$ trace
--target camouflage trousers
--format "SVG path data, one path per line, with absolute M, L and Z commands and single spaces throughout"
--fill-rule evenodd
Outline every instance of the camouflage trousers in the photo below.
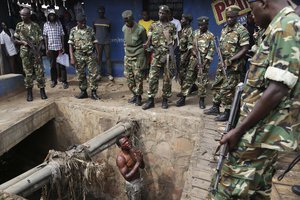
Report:
M 130 182 L 126 181 L 125 188 L 126 186 L 126 192 L 128 199 L 129 200 L 142 200 L 142 193 L 143 183 L 143 179 L 141 178 L 134 180 Z
M 188 59 L 188 52 L 181 52 L 180 57 L 179 74 L 179 81 L 181 82 L 179 82 L 181 86 L 181 88 L 183 87 L 183 83 L 186 77 L 187 71 L 190 64 L 190 60 L 191 56 L 190 55 Z
M 133 57 L 129 57 L 125 56 L 124 59 L 124 75 L 127 79 L 127 82 L 129 90 L 135 95 L 142 95 L 143 91 L 143 71 L 146 60 L 146 58 L 144 54 Z
M 97 63 L 96 58 L 94 54 L 88 54 L 82 53 L 76 50 L 74 54 L 76 62 L 75 66 L 77 77 L 79 82 L 79 86 L 80 90 L 86 90 L 88 86 L 88 82 L 91 89 L 92 90 L 97 90 L 98 85 L 96 80 L 97 72 Z M 86 73 L 86 68 L 87 66 L 88 74 L 88 80 L 87 82 Z
M 197 62 L 195 58 L 193 57 L 192 56 L 186 68 L 186 74 L 183 80 L 182 84 L 181 91 L 183 95 L 183 96 L 187 96 L 192 85 L 195 83 L 197 76 L 196 66 Z
M 168 69 L 166 60 L 163 58 L 167 55 L 159 54 L 154 54 L 153 60 L 150 67 L 149 78 L 149 84 L 148 97 L 151 98 L 155 97 L 156 93 L 157 95 L 159 83 L 160 69 L 162 69 L 164 70 L 163 75 L 163 89 L 162 87 L 163 94 L 163 98 L 167 98 L 171 97 L 172 93 L 171 89 L 172 87 L 172 83 L 171 81 L 169 69 Z
M 215 80 L 213 84 L 212 83 L 213 97 L 213 102 L 216 104 L 221 104 L 223 105 L 225 109 L 231 109 L 231 105 L 233 100 L 235 89 L 239 81 L 240 77 L 239 73 L 233 72 L 235 73 L 227 73 L 227 80 L 226 78 L 221 70 L 217 70 L 217 72 Z
M 36 59 L 34 55 L 30 53 L 24 52 L 21 51 L 20 56 L 22 60 L 23 68 L 25 75 L 24 81 L 26 89 L 27 88 L 32 88 L 33 86 L 33 79 L 34 81 L 33 73 L 35 72 L 36 79 L 38 88 L 44 88 L 45 86 L 44 69 L 42 65 L 42 61 L 40 57 L 40 59 Z
M 222 176 L 219 184 L 218 189 L 215 195 L 210 194 L 209 199 L 220 200 L 243 199 L 268 200 L 272 198 L 270 196 L 271 192 L 272 182 L 272 178 L 275 173 L 275 166 L 278 156 L 278 152 L 275 150 L 260 148 L 256 148 L 248 147 L 240 142 L 237 150 L 229 154 L 228 160 L 224 164 L 222 171 Z M 215 175 L 212 180 L 212 187 L 214 182 Z

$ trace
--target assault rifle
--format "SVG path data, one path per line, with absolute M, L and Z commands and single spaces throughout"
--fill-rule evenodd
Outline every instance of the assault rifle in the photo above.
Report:
M 199 42 L 195 41 L 196 52 L 196 56 L 198 69 L 198 75 L 200 75 L 200 77 L 203 73 L 203 65 L 201 55 L 201 53 L 198 48 L 198 43 Z M 201 77 L 201 81 L 202 83 L 202 79 Z
M 226 78 L 227 80 L 228 76 L 227 78 L 226 68 L 227 68 L 223 59 L 221 51 L 219 46 L 218 45 L 217 41 L 216 41 L 217 39 L 219 43 L 219 40 L 217 36 L 214 40 L 214 43 L 217 51 L 218 57 L 220 61 L 222 69 L 222 71 L 224 75 Z
M 241 95 L 243 91 L 243 86 L 244 84 L 242 82 L 237 85 L 233 102 L 231 108 L 231 110 L 228 122 L 227 122 L 225 130 L 225 134 L 231 130 L 232 129 L 234 129 L 237 123 L 239 117 L 240 103 Z M 221 172 L 223 165 L 224 161 L 227 157 L 228 151 L 228 145 L 227 143 L 222 145 L 221 146 L 219 150 L 219 157 L 216 169 L 216 177 L 213 188 L 212 189 L 212 194 L 215 194 L 216 193 L 218 189 L 218 185 L 221 178 Z
M 29 48 L 29 52 L 30 51 L 32 52 L 34 56 L 36 61 L 41 62 L 41 54 L 40 50 L 41 50 L 42 43 L 40 40 L 39 44 L 34 44 L 34 42 L 30 39 L 25 31 L 21 31 L 21 32 L 24 36 L 28 36 L 23 40 L 28 44 Z

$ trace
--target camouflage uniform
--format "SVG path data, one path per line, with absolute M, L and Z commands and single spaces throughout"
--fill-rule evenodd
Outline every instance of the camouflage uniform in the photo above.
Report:
M 228 78 L 227 80 L 222 72 L 222 67 L 220 62 L 218 65 L 217 72 L 215 80 L 212 86 L 213 94 L 214 97 L 213 100 L 214 103 L 219 105 L 221 103 L 224 105 L 225 109 L 230 109 L 232 102 L 236 85 L 237 85 L 240 77 L 240 68 L 245 65 L 245 59 L 240 59 L 236 60 L 231 63 L 228 62 L 230 58 L 232 58 L 235 54 L 241 50 L 242 46 L 249 45 L 249 34 L 247 30 L 243 25 L 237 23 L 232 27 L 226 26 L 222 29 L 220 41 L 220 49 L 222 53 L 223 60 L 224 60 L 227 68 L 226 71 Z
M 167 61 L 166 59 L 169 52 L 168 46 L 173 45 L 176 38 L 176 29 L 175 25 L 169 22 L 163 25 L 159 20 L 151 25 L 149 30 L 148 35 L 152 37 L 152 44 L 154 48 L 153 60 L 151 64 L 149 76 L 149 84 L 148 97 L 153 98 L 157 94 L 158 88 L 160 70 L 162 67 L 164 71 L 163 78 L 163 97 L 168 98 L 172 96 L 171 89 L 171 83 L 170 72 L 166 65 Z
M 181 30 L 179 38 L 180 38 L 179 43 L 179 48 L 181 57 L 180 57 L 179 76 L 180 83 L 181 87 L 184 85 L 184 81 L 186 76 L 188 66 L 190 62 L 191 54 L 191 50 L 193 47 L 193 31 L 191 26 L 186 26 L 188 27 L 183 27 L 183 29 Z
M 197 51 L 199 51 L 201 56 L 201 63 L 203 63 L 207 60 L 207 64 L 203 67 L 203 71 L 202 69 L 203 74 L 198 73 L 199 70 L 196 67 L 197 73 L 195 73 L 195 68 L 197 65 L 197 59 L 194 57 L 191 58 L 191 63 L 188 70 L 187 75 L 185 82 L 185 84 L 182 92 L 184 96 L 188 96 L 189 89 L 194 82 L 194 76 L 198 77 L 196 83 L 198 87 L 198 93 L 199 97 L 206 97 L 206 88 L 208 84 L 209 80 L 208 77 L 208 73 L 211 62 L 213 58 L 215 45 L 214 44 L 214 36 L 210 31 L 206 31 L 206 32 L 201 34 L 199 29 L 194 32 L 194 38 L 195 44 L 197 41 L 197 47 L 198 47 Z
M 268 86 L 269 86 L 270 80 L 280 82 L 286 85 L 289 89 L 287 96 L 262 120 L 255 126 L 246 132 L 241 139 L 236 150 L 229 154 L 229 159 L 225 164 L 222 170 L 222 178 L 217 193 L 212 199 L 270 199 L 272 177 L 275 172 L 275 163 L 277 160 L 278 151 L 291 151 L 297 148 L 297 140 L 299 140 L 300 114 L 299 116 L 300 104 L 300 82 L 299 78 L 300 60 L 300 42 L 299 37 L 300 19 L 294 12 L 292 8 L 286 7 L 280 11 L 272 21 L 263 36 L 263 40 L 250 62 L 251 63 L 248 77 L 242 97 L 240 122 L 251 112 Z
M 27 88 L 32 88 L 33 86 L 33 70 L 35 73 L 37 82 L 37 86 L 40 88 L 45 88 L 44 69 L 42 65 L 42 61 L 40 55 L 38 57 L 39 52 L 35 52 L 28 46 L 21 45 L 20 48 L 20 56 L 22 60 L 23 67 L 25 74 L 25 78 L 24 80 L 26 89 Z M 17 39 L 21 41 L 26 41 L 27 43 L 31 43 L 36 47 L 38 47 L 43 39 L 42 37 L 42 33 L 40 28 L 39 25 L 33 22 L 30 23 L 30 27 L 26 24 L 23 22 L 21 22 L 16 25 L 16 30 L 14 36 Z
M 123 26 L 124 38 L 124 46 L 125 50 L 124 65 L 125 69 L 124 70 L 124 74 L 127 79 L 128 86 L 131 92 L 135 95 L 141 95 L 143 92 L 143 71 L 146 65 L 146 59 L 145 52 L 143 46 L 147 39 L 147 37 L 145 29 L 140 25 L 136 23 L 135 22 L 132 28 L 130 28 L 125 25 Z
M 85 91 L 87 88 L 87 82 L 85 70 L 87 65 L 89 77 L 88 75 L 88 80 L 91 90 L 97 90 L 97 83 L 96 79 L 97 73 L 97 67 L 96 54 L 92 51 L 94 51 L 94 43 L 97 43 L 94 32 L 92 28 L 87 26 L 83 29 L 79 29 L 76 25 L 75 27 L 71 29 L 68 43 L 72 45 L 74 49 L 75 50 L 74 55 L 76 62 L 75 67 L 79 82 L 79 87 L 81 91 Z

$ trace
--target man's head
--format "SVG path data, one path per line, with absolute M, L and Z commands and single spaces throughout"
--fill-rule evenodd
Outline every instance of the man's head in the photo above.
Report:
M 182 14 L 181 22 L 182 26 L 190 25 L 190 23 L 191 23 L 193 19 L 192 15 L 188 14 Z
M 134 23 L 133 18 L 133 14 L 131 10 L 127 10 L 122 13 L 122 17 L 126 26 L 129 27 L 133 27 Z
M 99 16 L 100 18 L 104 18 L 105 12 L 105 7 L 103 6 L 99 6 L 98 9 Z
M 1 22 L 1 28 L 4 30 L 8 30 L 7 24 L 5 22 Z
M 48 16 L 47 17 L 49 22 L 55 22 L 57 20 L 57 16 L 54 9 L 49 9 L 48 12 Z
M 230 5 L 232 6 L 227 7 L 225 11 L 226 19 L 226 21 L 229 27 L 233 27 L 237 22 L 237 19 L 239 15 L 239 13 L 241 10 L 239 6 L 235 5 Z
M 201 32 L 203 33 L 207 31 L 208 30 L 209 18 L 206 16 L 201 16 L 197 18 L 198 25 Z
M 82 14 L 80 14 L 76 16 L 77 26 L 79 29 L 84 29 L 86 26 L 86 16 Z
M 143 10 L 141 14 L 142 15 L 142 19 L 145 21 L 149 21 L 150 19 L 148 11 L 144 10 Z
M 161 5 L 159 8 L 158 17 L 159 15 L 159 20 L 163 22 L 169 21 L 170 8 L 166 5 Z
M 30 9 L 28 8 L 23 8 L 20 12 L 21 19 L 25 22 L 27 22 L 31 20 L 30 17 Z
M 131 142 L 128 137 L 124 135 L 121 135 L 117 137 L 116 142 L 117 146 L 123 150 L 129 150 L 133 147 L 132 146 Z

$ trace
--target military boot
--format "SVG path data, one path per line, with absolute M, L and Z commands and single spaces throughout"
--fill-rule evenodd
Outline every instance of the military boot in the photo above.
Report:
M 33 99 L 32 88 L 27 88 L 27 100 L 28 102 L 33 101 Z
M 209 115 L 215 115 L 215 116 L 220 114 L 219 108 L 219 104 L 213 103 L 213 106 L 210 108 L 206 110 L 204 110 L 204 114 Z
M 74 97 L 78 98 L 76 99 L 81 99 L 88 98 L 88 95 L 86 90 L 81 90 L 80 94 Z
M 135 105 L 137 106 L 141 106 L 142 104 L 142 99 L 141 95 L 137 95 L 136 98 Z
M 48 98 L 45 92 L 45 88 L 40 88 L 40 93 L 41 99 L 47 99 Z
M 205 109 L 205 102 L 204 104 L 205 98 L 204 97 L 200 97 L 199 104 L 200 109 Z
M 154 107 L 154 99 L 155 98 L 152 97 L 148 98 L 147 102 L 143 105 L 142 109 L 145 110 L 149 109 Z
M 185 105 L 185 101 L 186 97 L 184 96 L 183 96 L 176 102 L 176 106 L 179 107 L 180 107 Z
M 97 94 L 96 90 L 92 90 L 91 93 L 91 99 L 95 100 L 99 100 L 100 98 Z
M 128 103 L 132 104 L 136 103 L 137 96 L 135 94 L 133 97 L 128 100 Z
M 189 90 L 189 94 L 188 92 L 189 95 L 196 91 L 198 91 L 198 86 L 195 84 L 193 84 Z
M 221 114 L 217 116 L 214 120 L 217 121 L 223 122 L 228 121 L 230 113 L 230 109 L 225 109 L 224 113 Z
M 300 196 L 300 185 L 293 185 L 292 187 L 292 191 L 296 194 Z
M 168 109 L 168 99 L 167 98 L 163 98 L 162 105 L 163 110 L 164 109 Z

